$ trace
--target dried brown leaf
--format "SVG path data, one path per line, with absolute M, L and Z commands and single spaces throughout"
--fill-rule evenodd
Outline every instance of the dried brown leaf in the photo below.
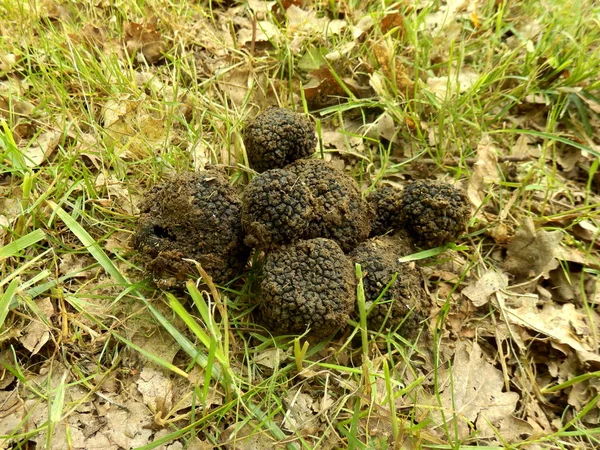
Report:
M 556 258 L 557 249 L 562 239 L 562 234 L 559 230 L 550 232 L 543 230 L 536 230 L 533 221 L 530 217 L 526 217 L 522 223 L 522 228 L 517 231 L 507 249 L 507 257 L 505 261 L 504 268 L 509 272 L 515 275 L 530 277 L 543 276 L 547 279 L 550 271 L 556 269 L 559 264 Z
M 463 295 L 470 299 L 474 306 L 481 307 L 490 301 L 490 297 L 496 292 L 507 287 L 508 283 L 508 279 L 507 276 L 494 270 L 489 270 L 483 274 L 479 280 L 466 286 L 462 291 Z
M 441 373 L 440 380 L 447 379 L 442 387 L 441 399 L 445 420 L 439 412 L 432 413 L 437 424 L 450 421 L 456 424 L 456 428 L 460 439 L 466 439 L 471 433 L 473 427 L 477 430 L 479 438 L 494 438 L 496 430 L 508 442 L 515 442 L 521 439 L 520 435 L 529 433 L 531 428 L 521 421 L 517 421 L 512 415 L 519 399 L 519 394 L 515 392 L 504 392 L 504 381 L 502 373 L 484 359 L 480 346 L 475 342 L 471 345 L 466 342 L 460 342 L 457 346 L 451 371 Z M 519 426 L 513 429 L 517 422 Z

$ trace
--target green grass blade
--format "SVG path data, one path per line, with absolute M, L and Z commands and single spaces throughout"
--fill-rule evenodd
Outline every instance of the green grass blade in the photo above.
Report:
M 48 201 L 48 203 L 53 210 L 65 224 L 78 238 L 89 252 L 104 269 L 109 274 L 113 277 L 118 284 L 124 285 L 129 284 L 127 280 L 116 267 L 111 260 L 84 228 L 75 220 L 62 208 L 52 201 Z
M 0 248 L 0 261 L 9 257 L 18 255 L 21 251 L 27 248 L 44 239 L 45 239 L 46 235 L 44 231 L 40 229 L 37 229 L 26 235 Z
M 14 279 L 9 285 L 6 290 L 0 298 L 0 330 L 3 330 L 3 325 L 8 313 L 10 304 L 15 294 L 18 285 L 20 280 Z

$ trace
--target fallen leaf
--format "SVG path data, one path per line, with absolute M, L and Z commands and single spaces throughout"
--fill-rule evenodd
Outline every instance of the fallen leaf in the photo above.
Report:
M 273 450 L 274 446 L 273 439 L 262 431 L 260 424 L 256 421 L 252 420 L 247 423 L 242 422 L 231 425 L 221 434 L 220 443 L 224 445 L 225 449 L 236 450 Z
M 45 131 L 39 135 L 32 145 L 22 150 L 25 157 L 25 163 L 30 168 L 39 166 L 55 152 L 60 142 L 63 133 L 56 131 Z
M 514 308 L 503 306 L 504 315 L 509 322 L 543 335 L 549 338 L 556 343 L 566 345 L 573 349 L 581 362 L 590 364 L 600 368 L 600 357 L 593 343 L 592 333 L 588 325 L 586 312 L 580 309 L 576 309 L 575 305 L 568 303 L 561 305 L 557 305 L 553 302 L 547 302 L 539 309 L 537 295 L 521 296 L 521 306 Z M 592 322 L 597 326 L 600 322 L 599 316 L 595 313 Z
M 479 77 L 480 74 L 463 69 L 457 74 L 452 74 L 448 76 L 436 77 L 430 77 L 427 81 L 427 89 L 436 96 L 439 101 L 446 101 L 459 94 L 465 92 L 475 84 Z
M 126 49 L 129 55 L 138 57 L 143 56 L 144 60 L 149 64 L 155 64 L 161 61 L 164 57 L 167 47 L 166 43 L 160 32 L 157 30 L 155 21 L 144 24 L 130 22 L 123 25 L 124 31 L 124 41 Z
M 451 370 L 440 371 L 440 380 L 445 380 L 441 386 L 440 400 L 444 415 L 437 412 L 431 413 L 438 426 L 445 422 L 453 429 L 457 430 L 459 439 L 466 439 L 476 429 L 478 438 L 492 438 L 496 436 L 496 432 L 507 442 L 516 442 L 521 439 L 521 434 L 527 434 L 531 428 L 520 420 L 518 429 L 512 429 L 516 420 L 512 415 L 519 399 L 519 394 L 515 392 L 504 392 L 504 381 L 502 373 L 484 359 L 480 346 L 475 341 L 470 349 L 467 342 L 458 342 Z
M 314 432 L 317 425 L 318 425 L 315 411 L 313 406 L 314 402 L 310 395 L 299 390 L 292 390 L 287 393 L 285 400 L 288 406 L 285 416 L 283 426 L 287 429 L 294 432 L 300 430 Z
M 496 292 L 507 287 L 508 283 L 508 278 L 503 274 L 494 270 L 489 270 L 483 274 L 479 280 L 466 286 L 462 291 L 463 295 L 470 299 L 474 306 L 481 307 L 490 301 L 490 297 Z
M 559 264 L 556 258 L 557 249 L 562 239 L 562 233 L 558 230 L 550 232 L 543 230 L 536 230 L 533 221 L 530 217 L 526 217 L 522 223 L 522 228 L 517 231 L 507 249 L 507 257 L 504 264 L 504 268 L 509 272 L 515 275 L 530 277 L 542 276 L 548 278 L 549 272 L 557 268 Z
M 484 134 L 479 143 L 477 149 L 477 159 L 473 167 L 473 172 L 467 188 L 467 194 L 472 204 L 478 209 L 486 195 L 490 185 L 500 181 L 497 165 L 497 150 L 488 134 Z

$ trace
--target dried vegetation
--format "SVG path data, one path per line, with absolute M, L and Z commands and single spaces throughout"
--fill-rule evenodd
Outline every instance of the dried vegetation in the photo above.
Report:
M 350 449 L 507 447 L 526 450 L 600 447 L 600 339 L 600 170 L 599 6 L 594 2 L 424 1 L 419 2 L 331 1 L 62 1 L 29 2 L 5 0 L 0 18 L 0 325 L 0 448 L 221 449 Z M 320 237 L 251 258 L 241 277 L 227 273 L 212 282 L 204 251 L 185 262 L 185 276 L 168 276 L 164 286 L 178 285 L 186 291 L 163 291 L 151 280 L 131 245 L 139 214 L 151 225 L 147 236 L 168 247 L 174 234 L 205 225 L 204 209 L 177 199 L 193 176 L 176 176 L 217 165 L 228 191 L 239 193 L 255 177 L 250 147 L 244 144 L 243 127 L 270 106 L 284 107 L 314 118 L 317 156 L 327 162 L 316 177 L 304 175 L 303 161 L 294 164 L 315 205 L 332 213 L 319 219 Z M 444 247 L 379 254 L 396 235 L 358 245 L 375 225 L 392 234 L 397 192 L 417 180 L 431 180 L 462 188 L 473 212 L 466 232 Z M 291 288 L 277 277 L 259 277 L 262 265 L 273 266 L 273 275 L 288 271 L 291 251 L 302 253 L 303 283 L 291 292 L 327 293 L 311 273 L 313 256 L 327 260 L 329 284 L 340 292 L 320 302 L 325 315 L 333 304 L 346 331 L 320 339 L 270 335 L 258 319 L 277 312 L 259 305 L 257 284 L 268 293 Z M 180 180 L 168 188 L 181 224 L 168 231 L 145 192 L 171 179 Z M 344 229 L 349 204 L 330 194 L 341 190 L 359 206 L 366 197 L 380 204 L 374 217 L 358 214 L 365 224 Z M 365 300 L 355 306 L 343 300 L 349 284 Z M 246 248 L 242 242 L 215 253 L 219 259 Z M 423 297 L 423 302 L 390 303 L 390 296 Z M 392 308 L 399 308 L 402 322 L 386 328 Z M 408 282 L 416 270 L 425 278 L 421 291 Z M 258 230 L 246 244 L 260 247 L 266 239 Z M 361 263 L 362 280 L 351 273 L 351 261 Z M 209 229 L 228 233 L 219 221 Z

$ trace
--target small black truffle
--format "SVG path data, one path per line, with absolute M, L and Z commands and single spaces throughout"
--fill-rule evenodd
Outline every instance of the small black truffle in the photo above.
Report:
M 322 160 L 313 159 L 309 160 L 303 159 L 290 165 L 285 169 L 295 174 L 307 185 L 317 202 L 321 214 L 316 217 L 307 229 L 304 238 L 308 239 L 322 237 L 335 240 L 345 252 L 349 251 L 368 238 L 371 226 L 372 211 L 362 197 L 354 180 Z
M 318 214 L 316 202 L 308 187 L 298 176 L 284 169 L 273 169 L 256 176 L 246 188 L 243 195 L 242 220 L 246 234 L 245 243 L 252 247 L 268 248 L 294 241 L 304 234 L 310 223 Z
M 267 255 L 264 263 L 261 284 L 261 300 L 260 309 L 266 326 L 275 334 L 291 334 L 302 333 L 310 328 L 312 334 L 319 337 L 330 336 L 340 327 L 346 323 L 354 306 L 356 283 L 352 264 L 335 242 L 327 239 L 318 238 L 304 241 L 282 247 Z
M 365 200 L 370 205 L 374 212 L 370 237 L 383 235 L 391 231 L 395 231 L 401 228 L 400 217 L 400 208 L 402 197 L 402 191 L 390 185 L 383 185 L 370 193 Z
M 465 229 L 470 217 L 470 209 L 468 199 L 465 193 L 448 184 L 429 180 L 413 181 L 403 189 L 400 218 L 404 227 L 417 245 L 425 249 L 443 245 L 456 239 Z
M 305 116 L 286 109 L 274 107 L 263 112 L 244 127 L 242 135 L 247 154 L 250 167 L 260 173 L 270 169 L 281 168 L 301 158 L 309 157 L 315 150 L 316 144 L 315 125 Z
M 394 330 L 402 325 L 397 331 L 403 336 L 408 337 L 414 335 L 421 317 L 419 313 L 426 298 L 426 294 L 421 284 L 419 272 L 408 263 L 399 263 L 398 259 L 410 248 L 410 244 L 397 236 L 386 236 L 384 237 L 371 239 L 359 245 L 349 256 L 353 262 L 361 265 L 362 271 L 366 308 L 369 313 L 367 319 L 369 328 L 373 330 L 386 329 Z M 355 314 L 359 315 L 357 306 Z
M 162 287 L 182 287 L 190 274 L 197 273 L 193 264 L 184 259 L 197 261 L 217 284 L 226 283 L 244 267 L 249 255 L 249 248 L 243 244 L 243 231 L 241 221 L 242 203 L 234 188 L 230 186 L 228 177 L 224 172 L 214 169 L 196 173 L 179 175 L 170 180 L 152 187 L 139 206 L 140 212 L 137 229 L 133 239 L 133 246 L 139 250 L 143 263 L 157 284 Z

